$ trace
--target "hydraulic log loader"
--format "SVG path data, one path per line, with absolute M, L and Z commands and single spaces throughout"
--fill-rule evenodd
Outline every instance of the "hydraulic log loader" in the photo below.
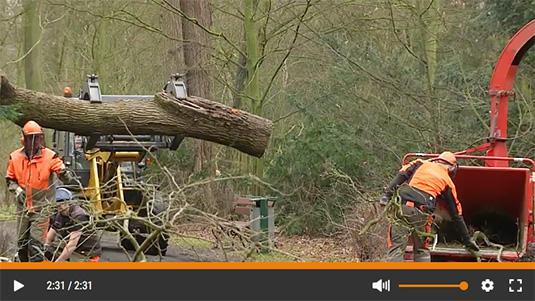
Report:
M 535 19 L 517 32 L 508 43 L 500 56 L 493 73 L 488 93 L 491 97 L 490 127 L 487 142 L 477 147 L 457 152 L 456 157 L 462 162 L 478 160 L 485 166 L 460 166 L 454 181 L 459 199 L 463 206 L 463 214 L 469 229 L 483 233 L 490 242 L 486 242 L 484 237 L 477 240 L 482 247 L 482 260 L 535 261 L 535 230 L 534 217 L 535 161 L 529 158 L 513 158 L 508 156 L 506 147 L 507 135 L 508 100 L 510 96 L 514 96 L 513 85 L 518 66 L 524 55 L 535 42 Z M 463 249 L 462 245 L 456 242 L 460 241 L 448 221 L 447 211 L 439 200 L 435 214 L 446 220 L 437 231 L 439 237 L 431 248 L 432 261 L 474 261 L 474 256 Z M 410 153 L 405 156 L 403 162 L 407 163 L 409 158 L 420 157 L 435 157 L 439 154 Z M 412 246 L 408 246 L 404 257 L 409 260 L 412 256 Z M 487 151 L 484 156 L 469 155 L 481 151 Z
M 176 150 L 184 138 L 183 136 L 172 137 L 152 135 L 104 135 L 80 136 L 71 132 L 55 131 L 53 142 L 55 150 L 63 159 L 66 165 L 76 173 L 80 183 L 64 183 L 66 188 L 77 192 L 78 197 L 85 199 L 91 203 L 91 210 L 99 225 L 108 225 L 108 230 L 118 230 L 109 227 L 109 218 L 128 216 L 142 217 L 156 224 L 161 222 L 159 216 L 166 208 L 160 193 L 149 193 L 140 185 L 143 181 L 142 171 L 150 161 L 146 156 L 148 151 L 152 152 L 162 149 Z M 124 99 L 137 100 L 145 100 L 152 99 L 154 95 L 102 95 L 97 75 L 88 75 L 87 80 L 82 87 L 76 100 L 87 101 L 96 104 Z M 140 222 L 129 219 L 124 219 L 124 229 L 128 229 L 140 246 L 151 233 L 151 228 Z M 187 98 L 186 86 L 180 75 L 174 73 L 163 89 L 178 98 Z M 169 234 L 163 233 L 152 241 L 144 253 L 152 255 L 165 255 L 167 250 Z M 122 246 L 128 250 L 134 249 L 132 243 L 123 232 L 120 236 Z M 67 87 L 64 91 L 64 97 L 72 97 L 71 89 Z

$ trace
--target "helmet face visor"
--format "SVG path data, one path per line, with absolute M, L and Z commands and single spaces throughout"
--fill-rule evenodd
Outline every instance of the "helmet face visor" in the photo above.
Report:
M 452 179 L 456 176 L 458 169 L 459 168 L 457 164 L 452 164 L 454 165 L 449 164 L 448 167 L 449 174 Z
M 43 135 L 41 134 L 33 134 L 29 135 L 25 135 L 24 138 L 24 143 L 26 155 L 30 158 L 33 158 L 39 151 L 42 148 L 43 144 Z

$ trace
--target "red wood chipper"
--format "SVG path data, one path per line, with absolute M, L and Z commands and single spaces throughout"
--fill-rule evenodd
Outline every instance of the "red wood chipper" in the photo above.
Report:
M 491 261 L 500 260 L 515 261 L 522 260 L 531 261 L 535 260 L 535 233 L 534 214 L 535 162 L 528 158 L 513 158 L 508 156 L 506 147 L 507 135 L 508 101 L 510 96 L 514 96 L 513 85 L 519 64 L 525 54 L 535 41 L 535 20 L 532 20 L 512 37 L 500 55 L 493 73 L 488 93 L 491 97 L 490 127 L 487 142 L 477 147 L 454 153 L 461 162 L 480 160 L 484 165 L 476 166 L 462 165 L 454 179 L 459 199 L 463 206 L 463 214 L 468 227 L 471 231 L 481 231 L 491 243 L 480 240 L 482 260 Z M 432 261 L 475 261 L 474 256 L 457 243 L 458 239 L 452 225 L 448 225 L 447 219 L 436 231 L 438 238 L 431 247 Z M 416 157 L 433 158 L 439 154 L 409 153 L 404 158 L 404 164 Z M 440 215 L 446 211 L 438 200 L 436 214 Z M 404 257 L 409 260 L 412 256 L 412 246 L 408 246 Z M 480 156 L 470 154 L 486 151 L 486 155 Z

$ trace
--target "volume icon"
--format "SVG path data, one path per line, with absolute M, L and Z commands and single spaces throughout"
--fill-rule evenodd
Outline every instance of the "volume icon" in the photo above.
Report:
M 379 280 L 375 282 L 372 282 L 372 289 L 378 290 L 380 292 L 384 291 L 382 290 L 389 292 L 390 290 L 390 280 L 383 281 L 382 279 Z

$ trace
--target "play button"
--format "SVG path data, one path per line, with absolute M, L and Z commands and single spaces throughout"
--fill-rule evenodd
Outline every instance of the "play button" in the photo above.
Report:
M 15 280 L 13 282 L 13 291 L 16 292 L 24 287 L 25 285 Z

